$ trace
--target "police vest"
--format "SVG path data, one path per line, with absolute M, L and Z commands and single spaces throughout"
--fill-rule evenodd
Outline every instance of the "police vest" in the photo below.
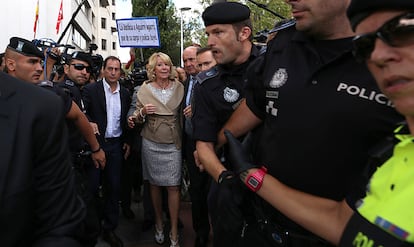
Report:
M 395 138 L 400 141 L 394 148 L 393 156 L 384 163 L 373 175 L 367 187 L 367 195 L 361 202 L 357 210 L 359 214 L 372 224 L 395 237 L 405 242 L 414 243 L 414 212 L 413 208 L 414 204 L 414 137 L 408 133 L 406 126 L 400 126 L 395 132 Z

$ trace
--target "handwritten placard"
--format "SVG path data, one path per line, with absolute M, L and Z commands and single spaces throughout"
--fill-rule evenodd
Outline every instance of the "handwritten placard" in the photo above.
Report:
M 126 47 L 149 48 L 153 48 L 160 47 L 160 38 L 158 26 L 158 17 L 135 17 L 137 18 L 119 19 L 116 20 L 117 25 L 117 29 L 120 47 Z

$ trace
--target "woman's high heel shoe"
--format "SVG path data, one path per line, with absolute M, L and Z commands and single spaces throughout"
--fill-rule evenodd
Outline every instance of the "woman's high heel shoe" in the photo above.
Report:
M 169 235 L 170 239 L 170 243 L 171 241 L 170 247 L 180 247 L 179 244 L 179 237 L 177 233 L 176 240 L 173 240 L 172 237 L 171 231 Z
M 161 229 L 158 229 L 157 225 L 155 225 L 155 233 L 154 238 L 156 243 L 161 245 L 164 244 L 165 240 L 164 232 L 163 230 L 163 226 L 161 226 Z

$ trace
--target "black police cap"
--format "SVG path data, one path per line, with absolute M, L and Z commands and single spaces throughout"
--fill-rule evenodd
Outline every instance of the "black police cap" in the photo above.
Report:
M 76 51 L 72 53 L 69 58 L 69 62 L 73 59 L 74 59 L 86 62 L 88 63 L 88 65 L 92 67 L 93 65 L 91 54 L 81 51 Z
M 202 14 L 203 21 L 205 26 L 216 24 L 230 24 L 235 23 L 246 20 L 250 18 L 250 10 L 247 6 L 240 3 L 234 2 L 218 2 L 220 3 L 215 3 L 210 6 L 206 8 Z
M 44 58 L 44 55 L 42 51 L 35 45 L 30 41 L 19 37 L 12 37 L 11 39 L 10 37 L 10 42 L 7 47 L 8 48 L 21 54 L 25 56 L 34 57 L 38 57 L 42 59 Z
M 376 1 L 370 0 L 352 0 L 349 7 L 348 6 L 347 14 L 353 29 L 364 19 L 374 12 L 380 10 L 410 10 L 408 11 L 414 10 L 414 0 L 374 0 Z

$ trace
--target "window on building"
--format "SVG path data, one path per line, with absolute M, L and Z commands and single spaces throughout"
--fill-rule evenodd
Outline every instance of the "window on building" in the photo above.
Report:
M 112 42 L 112 50 L 116 50 L 116 42 Z
M 101 27 L 102 29 L 106 29 L 106 18 L 101 18 Z
M 116 16 L 115 13 L 112 13 L 112 20 L 116 20 Z
M 115 6 L 116 4 L 115 5 L 116 0 L 112 0 L 112 5 Z
M 72 40 L 74 44 L 78 47 L 83 50 L 87 48 L 87 43 L 85 37 L 83 37 L 79 31 L 75 29 L 73 29 L 72 34 Z
M 107 49 L 107 40 L 106 39 L 102 39 L 101 42 L 101 47 L 103 51 L 106 51 Z

